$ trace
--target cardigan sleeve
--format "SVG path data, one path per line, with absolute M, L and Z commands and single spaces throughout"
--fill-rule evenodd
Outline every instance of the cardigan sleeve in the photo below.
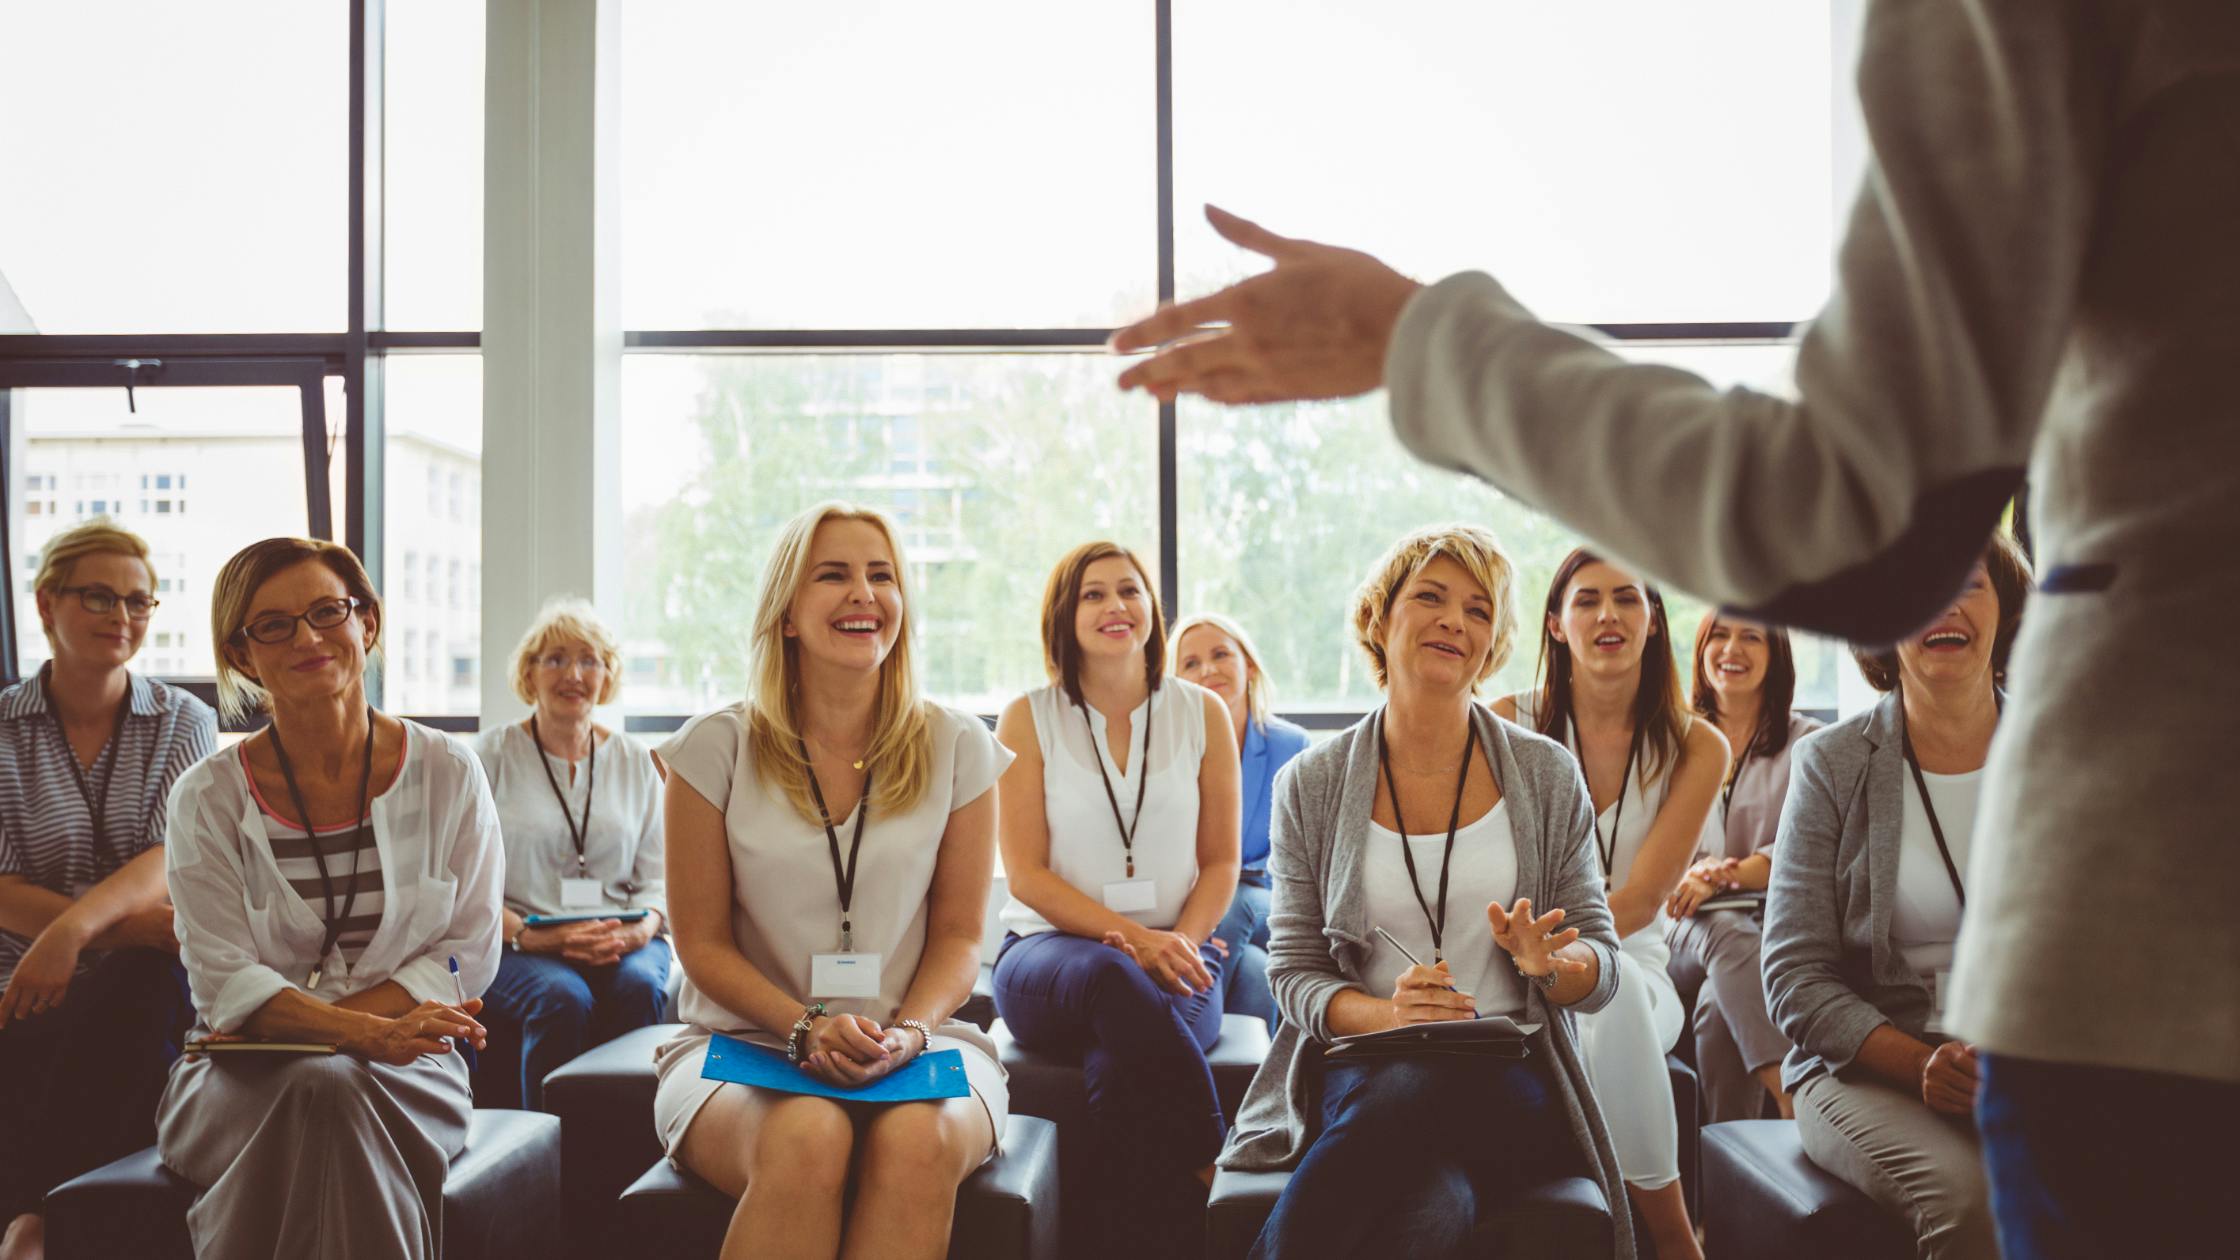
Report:
M 1600 959 L 1596 987 L 1568 1008 L 1580 1014 L 1594 1013 L 1608 1004 L 1616 993 L 1620 972 L 1618 964 L 1619 943 L 1612 915 L 1608 907 L 1599 862 L 1593 846 L 1594 824 L 1591 798 L 1575 761 L 1564 755 L 1560 764 L 1543 770 L 1536 778 L 1546 787 L 1543 829 L 1547 882 L 1555 895 L 1553 904 L 1565 909 L 1564 927 L 1578 929 L 1580 938 Z M 1544 913 L 1546 908 L 1535 906 L 1535 913 Z
M 1770 1013 L 1781 1032 L 1803 1051 L 1824 1061 L 1832 1071 L 1847 1067 L 1874 1028 L 1889 1021 L 1879 1009 L 1859 995 L 1844 977 L 1843 922 L 1837 896 L 1837 854 L 1844 825 L 1819 738 L 1805 740 L 1792 753 L 1790 786 L 1779 825 L 1762 941 L 1762 975 Z
M 1322 889 L 1322 871 L 1336 825 L 1335 808 L 1310 808 L 1298 761 L 1280 771 L 1274 786 L 1275 808 L 1271 831 L 1271 905 L 1268 979 L 1283 1018 L 1325 1044 L 1333 1038 L 1327 1022 L 1329 1004 L 1348 984 L 1330 951 Z

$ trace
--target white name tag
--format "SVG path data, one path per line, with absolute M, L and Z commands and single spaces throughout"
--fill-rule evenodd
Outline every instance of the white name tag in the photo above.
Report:
M 1931 978 L 1932 1011 L 1929 1017 L 1926 1031 L 1940 1037 L 1947 1028 L 1946 1018 L 1951 974 L 1951 969 L 1938 969 Z
M 812 978 L 810 998 L 815 999 L 840 998 L 874 998 L 878 996 L 881 976 L 882 955 L 875 953 L 833 953 L 812 955 Z
M 561 899 L 563 908 L 567 910 L 584 910 L 600 908 L 604 903 L 604 894 L 601 880 L 587 878 L 564 878 L 561 882 Z
M 1147 878 L 1106 883 L 1103 887 L 1103 903 L 1105 908 L 1122 913 L 1154 910 L 1157 904 L 1156 882 Z

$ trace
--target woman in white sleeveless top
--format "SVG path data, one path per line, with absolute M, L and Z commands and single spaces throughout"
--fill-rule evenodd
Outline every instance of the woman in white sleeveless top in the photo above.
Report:
M 973 990 L 993 861 L 997 778 L 1010 759 L 977 718 L 920 699 L 912 669 L 906 570 L 888 521 L 873 512 L 826 503 L 789 522 L 766 569 L 752 633 L 754 694 L 745 702 L 693 719 L 659 750 L 670 770 L 666 819 L 669 910 L 684 977 L 679 1009 L 690 1027 L 658 1052 L 655 1124 L 670 1158 L 737 1201 L 724 1255 L 919 1255 L 945 1251 L 956 1188 L 997 1149 L 1009 1108 L 1004 1074 L 984 1033 L 951 1017 Z M 869 1084 L 929 1050 L 961 1051 L 969 1097 L 871 1105 L 709 1080 L 701 1074 L 715 1033 L 787 1053 L 804 1073 L 843 1088 Z
M 1712 724 L 1692 717 L 1682 699 L 1662 595 L 1644 580 L 1579 548 L 1558 567 L 1545 606 L 1540 687 L 1497 703 L 1495 712 L 1563 743 L 1578 756 L 1593 799 L 1597 853 L 1609 883 L 1608 903 L 1621 941 L 1618 995 L 1607 1007 L 1579 1019 L 1583 1052 L 1635 1207 L 1661 1258 L 1700 1257 L 1679 1179 L 1678 1126 L 1664 1060 L 1681 1034 L 1685 1015 L 1667 971 L 1667 901 L 1689 863 L 1727 769 L 1726 740 Z
M 1008 705 L 996 733 L 1020 760 L 1002 784 L 1003 850 L 1011 897 L 1002 914 L 1008 933 L 994 975 L 996 1008 L 1022 1046 L 1082 1061 L 1089 1103 L 1089 1183 L 1099 1188 L 1069 1231 L 1068 1255 L 1194 1254 L 1202 1245 L 1198 1209 L 1226 1128 L 1205 1055 L 1220 1033 L 1222 951 L 1208 939 L 1232 902 L 1239 866 L 1239 761 L 1230 716 L 1217 695 L 1164 674 L 1165 633 L 1143 569 L 1134 556 L 1114 543 L 1090 543 L 1061 560 L 1046 589 L 1042 621 L 1050 684 Z

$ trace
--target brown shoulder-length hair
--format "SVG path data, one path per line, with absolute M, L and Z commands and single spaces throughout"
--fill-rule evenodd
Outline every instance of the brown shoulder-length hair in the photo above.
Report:
M 1734 750 L 1733 766 L 1738 772 L 1745 756 L 1777 757 L 1788 743 L 1796 680 L 1793 647 L 1786 628 L 1750 622 L 1761 628 L 1767 641 L 1768 656 L 1757 726 L 1747 747 Z M 1693 710 L 1716 725 L 1720 719 L 1718 692 L 1711 686 L 1705 664 L 1710 632 L 1723 619 L 1717 609 L 1706 613 L 1696 631 L 1693 677 L 1690 700 Z M 1730 625 L 1742 619 L 1726 617 Z
M 2004 686 L 2007 668 L 2027 600 L 2035 584 L 2030 563 L 2004 528 L 1993 533 L 1980 558 L 1985 567 L 1999 606 L 1999 624 L 1995 636 L 1990 661 L 1995 685 Z M 1853 647 L 1853 656 L 1867 682 L 1879 692 L 1889 693 L 1898 686 L 1900 669 L 1896 645 L 1877 648 Z
M 1654 642 L 1645 646 L 1632 716 L 1635 728 L 1642 734 L 1644 779 L 1653 779 L 1678 762 L 1690 716 L 1682 697 L 1666 605 L 1659 588 L 1643 579 L 1640 583 L 1649 605 Z M 1559 564 L 1544 602 L 1536 709 L 1537 732 L 1569 746 L 1573 717 L 1572 687 L 1573 659 L 1569 646 L 1556 638 L 1549 618 L 1559 620 L 1565 594 L 1578 572 L 1604 558 L 1584 548 L 1576 548 Z
M 360 604 L 358 615 L 370 630 L 367 652 L 368 670 L 376 668 L 384 621 L 383 605 L 358 557 L 344 546 L 326 541 L 292 537 L 273 537 L 251 544 L 227 560 L 216 577 L 211 602 L 212 634 L 220 712 L 235 721 L 269 707 L 270 694 L 245 672 L 244 630 L 257 589 L 273 577 L 300 563 L 313 560 L 327 567 Z
M 1086 705 L 1080 689 L 1081 651 L 1073 623 L 1087 568 L 1096 561 L 1116 557 L 1123 559 L 1135 569 L 1149 597 L 1152 628 L 1144 649 L 1147 690 L 1155 693 L 1161 684 L 1167 655 L 1167 640 L 1163 608 L 1149 571 L 1133 551 L 1115 542 L 1099 540 L 1079 545 L 1062 558 L 1049 576 L 1042 603 L 1041 622 L 1046 671 L 1050 680 L 1059 683 L 1067 698 L 1077 705 Z

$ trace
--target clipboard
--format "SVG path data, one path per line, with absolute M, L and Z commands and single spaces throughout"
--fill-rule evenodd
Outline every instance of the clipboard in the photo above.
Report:
M 718 1035 L 711 1038 L 701 1078 L 841 1101 L 884 1103 L 962 1098 L 969 1095 L 961 1052 L 953 1049 L 925 1052 L 890 1073 L 857 1089 L 833 1085 L 798 1068 L 781 1052 L 756 1046 L 734 1037 Z
M 1541 1030 L 1541 1023 L 1519 1024 L 1505 1016 L 1495 1015 L 1469 1020 L 1437 1021 L 1338 1038 L 1324 1050 L 1325 1058 L 1337 1060 L 1409 1056 L 1433 1053 L 1519 1059 L 1529 1056 L 1529 1038 Z
M 331 1055 L 338 1052 L 338 1047 L 332 1044 L 287 1042 L 190 1040 L 182 1047 L 185 1054 L 277 1054 L 300 1055 Z
M 523 917 L 524 927 L 530 928 L 610 920 L 627 923 L 640 921 L 647 917 L 649 910 L 641 909 L 571 911 L 558 914 L 530 914 Z

